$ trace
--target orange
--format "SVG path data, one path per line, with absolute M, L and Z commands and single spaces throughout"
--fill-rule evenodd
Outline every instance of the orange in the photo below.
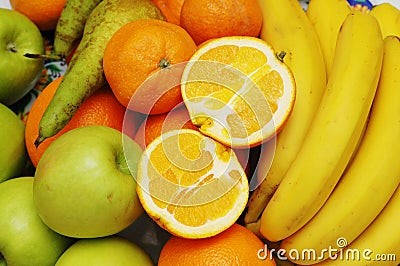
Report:
M 180 24 L 190 34 L 197 44 L 199 44 L 207 40 L 220 37 L 241 35 L 257 37 L 260 32 L 262 24 L 262 16 L 261 9 L 257 0 L 186 0 L 182 7 L 180 16 Z
M 137 134 L 138 129 L 143 122 L 146 117 L 146 116 L 140 113 L 132 111 L 128 109 L 126 109 L 123 123 L 122 132 L 126 135 L 127 135 L 133 139 L 134 139 L 136 134 Z
M 55 93 L 58 86 L 62 82 L 62 77 L 59 77 L 47 85 L 34 102 L 28 115 L 25 132 L 25 140 L 28 153 L 33 165 L 36 167 L 43 153 L 53 141 L 66 132 L 74 128 L 92 125 L 104 125 L 122 131 L 122 125 L 125 113 L 125 109 L 115 98 L 109 88 L 103 88 L 97 91 L 91 96 L 83 102 L 68 124 L 56 135 L 43 141 L 36 149 L 34 142 L 38 135 L 38 129 L 39 123 L 44 112 Z
M 168 112 L 182 101 L 179 84 L 183 69 L 182 62 L 186 62 L 193 54 L 197 48 L 194 42 L 186 31 L 177 25 L 161 20 L 146 19 L 133 21 L 120 28 L 110 39 L 105 49 L 103 61 L 103 66 L 105 75 L 108 82 L 117 99 L 125 106 L 134 111 L 146 114 L 158 114 Z
M 198 130 L 191 122 L 187 109 L 183 106 L 178 107 L 180 108 L 175 108 L 167 113 L 155 115 L 149 115 L 143 122 L 138 129 L 134 139 L 143 149 L 152 141 L 163 133 L 167 131 L 175 129 L 188 128 Z
M 167 131 L 158 137 L 147 146 L 142 155 L 138 165 L 137 182 L 137 193 L 141 203 L 148 215 L 160 226 L 172 234 L 186 238 L 201 238 L 213 236 L 230 227 L 239 217 L 246 206 L 249 194 L 249 187 L 247 178 L 233 150 L 193 129 L 181 129 Z
M 16 10 L 25 15 L 32 21 L 36 24 L 41 31 L 48 31 L 56 29 L 57 22 L 61 14 L 63 8 L 67 0 L 28 0 L 30 1 L 22 0 L 10 0 L 10 4 L 12 9 Z
M 180 15 L 182 6 L 185 0 L 152 0 L 161 11 L 165 17 L 167 21 L 177 25 L 180 25 Z
M 201 239 L 186 239 L 173 236 L 166 242 L 161 251 L 158 262 L 158 266 L 181 266 L 194 265 L 198 266 L 219 265 L 234 265 L 247 266 L 267 265 L 274 266 L 276 264 L 268 249 L 260 239 L 248 229 L 236 223 L 231 226 L 231 227 L 220 233 L 212 237 Z
M 293 75 L 289 68 L 277 57 L 275 52 L 269 44 L 258 38 L 246 36 L 231 36 L 213 39 L 202 45 L 198 49 L 186 65 L 182 76 L 181 89 L 183 99 L 193 123 L 202 133 L 215 139 L 228 146 L 235 148 L 247 148 L 256 146 L 275 137 L 278 132 L 283 128 L 292 111 L 295 99 L 295 84 Z
M 170 130 L 177 129 L 186 128 L 191 129 L 198 130 L 196 126 L 194 126 L 190 119 L 188 112 L 185 106 L 180 106 L 177 108 L 175 108 L 169 112 L 164 114 L 154 115 L 149 115 L 140 125 L 134 137 L 134 139 L 141 147 L 144 150 L 148 144 L 163 133 Z M 240 163 L 245 170 L 246 174 L 250 173 L 249 172 L 249 158 L 250 150 L 246 149 L 235 149 L 234 151 Z

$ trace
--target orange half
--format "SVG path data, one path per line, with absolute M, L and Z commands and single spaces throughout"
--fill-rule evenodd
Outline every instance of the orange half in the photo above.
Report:
M 185 66 L 181 82 L 181 92 L 193 124 L 199 127 L 200 132 L 215 139 L 228 146 L 238 148 L 255 146 L 270 139 L 279 132 L 287 120 L 293 108 L 295 97 L 295 84 L 293 75 L 289 68 L 279 59 L 270 45 L 261 39 L 247 36 L 231 36 L 211 40 L 200 46 Z
M 140 200 L 145 210 L 154 221 L 172 234 L 186 238 L 203 238 L 218 234 L 235 223 L 246 206 L 249 194 L 248 180 L 242 167 L 232 149 L 221 144 L 193 129 L 180 129 L 166 132 L 157 138 L 149 144 L 142 155 L 138 166 L 137 183 L 137 192 Z

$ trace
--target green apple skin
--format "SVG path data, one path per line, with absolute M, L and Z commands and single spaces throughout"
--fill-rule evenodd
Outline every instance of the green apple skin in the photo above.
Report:
M 19 176 L 27 161 L 27 155 L 25 143 L 25 138 L 24 134 L 25 130 L 25 126 L 15 113 L 6 106 L 0 103 L 0 173 L 0 183 L 4 181 L 14 177 Z
M 25 16 L 17 11 L 3 8 L 0 8 L 0 72 L 0 102 L 8 106 L 16 102 L 29 92 L 37 82 L 44 67 L 44 63 L 43 59 L 33 59 L 25 57 L 24 54 L 28 53 L 37 54 L 44 54 L 45 50 L 44 40 L 40 31 L 34 23 Z
M 133 223 L 144 211 L 136 193 L 136 183 L 134 176 L 142 150 L 138 144 L 117 130 L 104 126 L 86 126 L 71 130 L 59 137 L 47 148 L 37 166 L 35 173 L 35 180 L 33 189 L 34 201 L 41 219 L 53 230 L 64 235 L 77 238 L 91 238 L 108 236 L 119 232 Z M 124 154 L 129 154 L 129 166 L 125 158 Z M 130 164 L 134 167 L 131 175 Z M 126 139 L 123 144 L 123 135 Z M 129 150 L 128 153 L 123 149 Z
M 0 183 L 0 250 L 1 256 L 0 261 L 0 265 L 5 264 L 8 266 L 53 266 L 63 252 L 72 244 L 74 240 L 58 234 L 47 227 L 42 221 L 38 215 L 33 202 L 33 195 L 32 193 L 34 177 L 17 177 Z
M 148 266 L 154 265 L 149 255 L 140 247 L 134 243 L 118 235 L 114 235 L 101 238 L 89 239 L 81 239 L 68 248 L 57 261 L 56 266 L 129 266 L 133 265 Z

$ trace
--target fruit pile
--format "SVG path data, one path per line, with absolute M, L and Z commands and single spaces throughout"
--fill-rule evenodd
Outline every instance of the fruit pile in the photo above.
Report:
M 373 5 L 367 1 L 333 0 L 311 0 L 307 5 L 297 0 L 82 0 L 32 1 L 10 0 L 11 9 L 0 8 L 0 33 L 5 43 L 0 68 L 0 265 L 16 266 L 117 265 L 398 265 L 400 261 L 400 168 L 396 155 L 400 148 L 400 104 L 400 10 L 389 2 Z M 66 69 L 46 82 L 21 120 L 17 108 L 43 79 L 43 73 L 48 62 L 62 62 Z M 51 50 L 47 49 L 45 38 L 51 36 Z

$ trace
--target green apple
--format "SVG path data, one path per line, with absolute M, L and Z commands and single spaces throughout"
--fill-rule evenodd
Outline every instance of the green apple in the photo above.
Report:
M 0 265 L 15 266 L 49 266 L 54 265 L 63 252 L 72 244 L 73 239 L 58 234 L 47 227 L 41 220 L 36 211 L 33 201 L 32 188 L 33 190 L 33 177 L 18 177 L 6 181 L 0 184 Z
M 27 154 L 25 144 L 25 139 L 24 134 L 25 130 L 25 126 L 16 114 L 6 106 L 0 103 L 0 173 L 0 183 L 6 180 L 19 175 L 24 167 L 26 163 L 27 159 Z
M 40 31 L 34 23 L 24 15 L 14 10 L 0 8 L 0 62 L 0 102 L 9 106 L 16 102 L 29 92 L 37 82 L 44 67 L 44 63 L 43 59 L 34 59 L 25 57 L 24 54 L 44 54 L 45 50 L 44 41 Z
M 105 126 L 87 126 L 71 130 L 59 137 L 47 148 L 37 166 L 35 173 L 35 179 L 33 191 L 35 204 L 42 219 L 52 230 L 64 235 L 79 238 L 88 238 L 108 236 L 117 233 L 130 225 L 143 213 L 143 209 L 136 193 L 136 181 L 132 175 L 136 174 L 137 164 L 142 151 L 138 144 L 119 131 Z M 125 158 L 126 153 L 129 163 L 129 166 Z
M 141 266 L 154 265 L 149 255 L 140 247 L 134 243 L 120 236 L 114 235 L 100 238 L 88 239 L 80 239 L 66 250 L 59 259 L 56 264 L 56 266 L 123 266 L 139 265 Z

